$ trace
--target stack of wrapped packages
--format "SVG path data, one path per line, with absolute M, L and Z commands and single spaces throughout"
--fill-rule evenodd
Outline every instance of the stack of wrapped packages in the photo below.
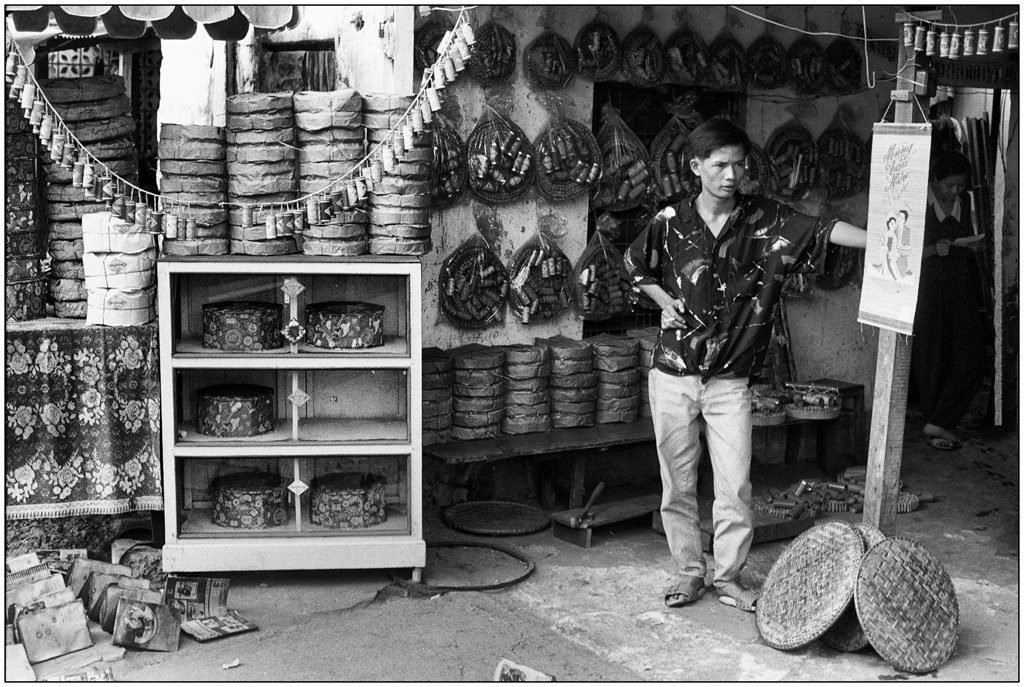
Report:
M 606 334 L 600 334 L 586 340 L 592 345 L 594 366 L 597 376 L 596 423 L 635 422 L 639 416 L 640 394 L 639 343 L 631 337 Z
M 295 93 L 293 98 L 298 152 L 299 189 L 302 196 L 315 194 L 360 165 L 365 155 L 363 116 L 363 98 L 353 89 L 343 89 L 329 92 L 304 91 Z M 307 200 L 307 227 L 302 234 L 302 251 L 309 255 L 347 256 L 365 254 L 369 251 L 368 230 L 369 218 L 365 209 L 365 185 L 362 189 L 354 180 L 330 187 L 327 192 L 330 202 L 314 196 Z
M 163 213 L 164 252 L 171 255 L 225 255 L 229 250 L 227 212 L 223 204 L 227 201 L 226 152 L 223 129 L 215 126 L 175 124 L 161 124 L 158 148 L 160 177 L 159 189 L 164 198 Z
M 138 153 L 133 139 L 136 128 L 123 79 L 117 75 L 83 78 L 39 80 L 41 89 L 74 136 L 88 149 L 91 160 L 80 159 L 67 168 L 64 157 L 57 161 L 50 161 L 44 167 L 49 221 L 49 252 L 52 257 L 50 291 L 56 317 L 84 318 L 87 309 L 82 256 L 82 218 L 84 214 L 106 210 L 103 193 L 97 193 L 96 179 L 105 177 L 105 169 L 131 183 L 137 181 Z M 103 186 L 110 185 L 104 178 Z M 103 164 L 94 164 L 93 159 Z
M 252 255 L 283 255 L 297 252 L 295 229 L 296 212 L 285 207 L 282 203 L 295 200 L 299 188 L 294 140 L 294 118 L 291 92 L 276 93 L 248 93 L 227 97 L 226 153 L 228 202 L 233 206 L 229 211 L 229 223 L 232 237 L 230 247 L 232 253 Z
M 445 443 L 451 439 L 453 412 L 452 386 L 454 379 L 454 364 L 450 354 L 438 348 L 430 347 L 422 350 L 422 438 L 424 447 L 437 443 Z
M 593 369 L 593 356 L 591 346 L 587 343 L 562 336 L 557 336 L 546 339 L 536 338 L 535 344 L 545 346 L 549 351 L 551 373 L 549 379 L 552 414 L 552 427 L 557 428 L 584 427 L 592 426 L 595 422 L 597 394 L 597 376 Z
M 431 202 L 430 188 L 433 165 L 433 134 L 426 128 L 416 133 L 410 120 L 404 117 L 413 105 L 413 96 L 385 95 L 365 95 L 363 119 L 371 149 L 381 143 L 381 180 L 376 179 L 370 197 L 370 254 L 424 255 L 432 249 L 429 210 Z
M 108 212 L 87 214 L 83 216 L 83 231 L 85 278 L 87 293 L 87 306 L 86 323 L 92 325 L 125 326 L 144 324 L 155 319 L 155 281 L 156 259 L 155 235 L 144 224 L 129 222 Z M 137 217 L 145 214 L 145 210 L 137 212 Z
M 505 367 L 506 353 L 503 349 L 477 344 L 467 344 L 451 351 L 454 365 L 453 409 L 451 439 L 464 440 L 499 437 L 504 414 L 505 394 Z
M 39 212 L 40 200 L 36 153 L 36 137 L 16 100 L 7 99 L 5 109 L 5 257 L 5 308 L 7 321 L 18 321 L 41 318 L 45 315 L 47 285 L 42 271 L 40 251 L 42 247 Z M 76 237 L 81 238 L 81 228 L 80 224 L 71 231 Z M 76 282 L 72 285 L 76 290 L 80 284 Z M 61 290 L 59 283 L 55 288 Z
M 506 354 L 505 380 L 504 415 L 501 426 L 502 432 L 508 434 L 522 434 L 547 431 L 552 428 L 549 386 L 550 364 L 550 354 L 546 346 L 538 345 L 509 345 L 502 347 Z
M 646 327 L 646 328 L 627 330 L 626 334 L 637 341 L 639 345 L 639 357 L 640 379 L 639 387 L 640 395 L 639 417 L 652 418 L 649 389 L 649 373 L 654 365 L 654 351 L 660 332 L 659 327 Z

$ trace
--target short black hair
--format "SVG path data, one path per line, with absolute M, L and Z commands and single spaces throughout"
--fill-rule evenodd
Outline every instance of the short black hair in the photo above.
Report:
M 899 214 L 903 214 L 905 217 L 905 219 L 909 219 L 909 211 L 905 209 L 901 209 L 896 213 Z
M 931 167 L 931 179 L 937 181 L 953 176 L 964 175 L 969 179 L 972 171 L 972 166 L 968 158 L 962 153 L 955 151 L 948 151 L 941 154 L 932 160 Z
M 745 132 L 733 123 L 723 118 L 713 118 L 703 122 L 691 131 L 687 139 L 685 148 L 686 154 L 686 159 L 696 158 L 702 160 L 707 158 L 716 150 L 724 147 L 738 145 L 742 146 L 745 155 L 749 153 L 751 146 L 749 138 Z

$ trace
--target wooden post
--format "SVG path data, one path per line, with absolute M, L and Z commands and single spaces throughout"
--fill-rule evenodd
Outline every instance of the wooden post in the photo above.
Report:
M 909 338 L 887 329 L 881 329 L 879 336 L 865 494 L 864 523 L 875 526 L 888 536 L 895 534 L 896 508 L 905 424 L 911 351 Z M 916 62 L 914 49 L 902 44 L 902 24 L 906 15 L 900 12 L 896 17 L 900 42 L 897 85 L 891 96 L 895 102 L 895 123 L 910 123 L 922 120 L 919 104 L 913 90 Z

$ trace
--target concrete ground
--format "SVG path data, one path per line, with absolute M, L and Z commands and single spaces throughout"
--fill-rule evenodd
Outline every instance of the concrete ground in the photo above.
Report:
M 664 538 L 651 529 L 649 518 L 595 531 L 595 546 L 587 551 L 554 538 L 550 529 L 527 536 L 481 539 L 453 533 L 432 513 L 426 515 L 428 542 L 462 537 L 514 546 L 536 562 L 536 573 L 518 585 L 498 591 L 433 594 L 394 584 L 388 571 L 233 573 L 228 605 L 259 624 L 260 631 L 199 645 L 184 635 L 178 653 L 130 653 L 113 668 L 116 679 L 127 681 L 489 681 L 502 656 L 567 681 L 877 681 L 882 680 L 1019 681 L 1019 446 L 1016 432 L 972 432 L 961 450 L 941 453 L 926 445 L 909 423 L 901 477 L 912 490 L 933 492 L 938 500 L 898 519 L 898 535 L 922 543 L 942 562 L 954 582 L 960 610 L 960 639 L 950 660 L 933 673 L 920 676 L 901 674 L 870 649 L 850 654 L 833 651 L 818 641 L 795 651 L 775 651 L 760 640 L 753 616 L 722 605 L 711 595 L 684 609 L 666 609 L 659 592 L 671 579 L 672 568 Z M 481 548 L 429 548 L 425 581 L 434 585 L 482 584 L 512 577 L 525 570 L 520 562 Z M 812 464 L 756 469 L 754 493 L 804 477 L 823 477 Z M 744 574 L 748 584 L 760 586 L 786 542 L 755 545 Z M 238 659 L 237 668 L 222 667 Z

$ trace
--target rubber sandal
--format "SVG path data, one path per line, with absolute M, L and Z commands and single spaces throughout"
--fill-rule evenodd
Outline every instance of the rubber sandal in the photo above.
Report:
M 700 578 L 688 575 L 683 575 L 678 578 L 674 584 L 665 589 L 663 593 L 665 605 L 671 608 L 681 607 L 694 602 L 700 599 L 706 591 L 704 581 Z
M 928 442 L 934 449 L 944 451 L 949 451 L 957 449 L 961 447 L 961 443 L 956 441 L 937 436 L 932 436 L 927 439 Z
M 748 612 L 755 612 L 758 598 L 758 592 L 744 587 L 741 583 L 733 581 L 716 589 L 720 603 Z

